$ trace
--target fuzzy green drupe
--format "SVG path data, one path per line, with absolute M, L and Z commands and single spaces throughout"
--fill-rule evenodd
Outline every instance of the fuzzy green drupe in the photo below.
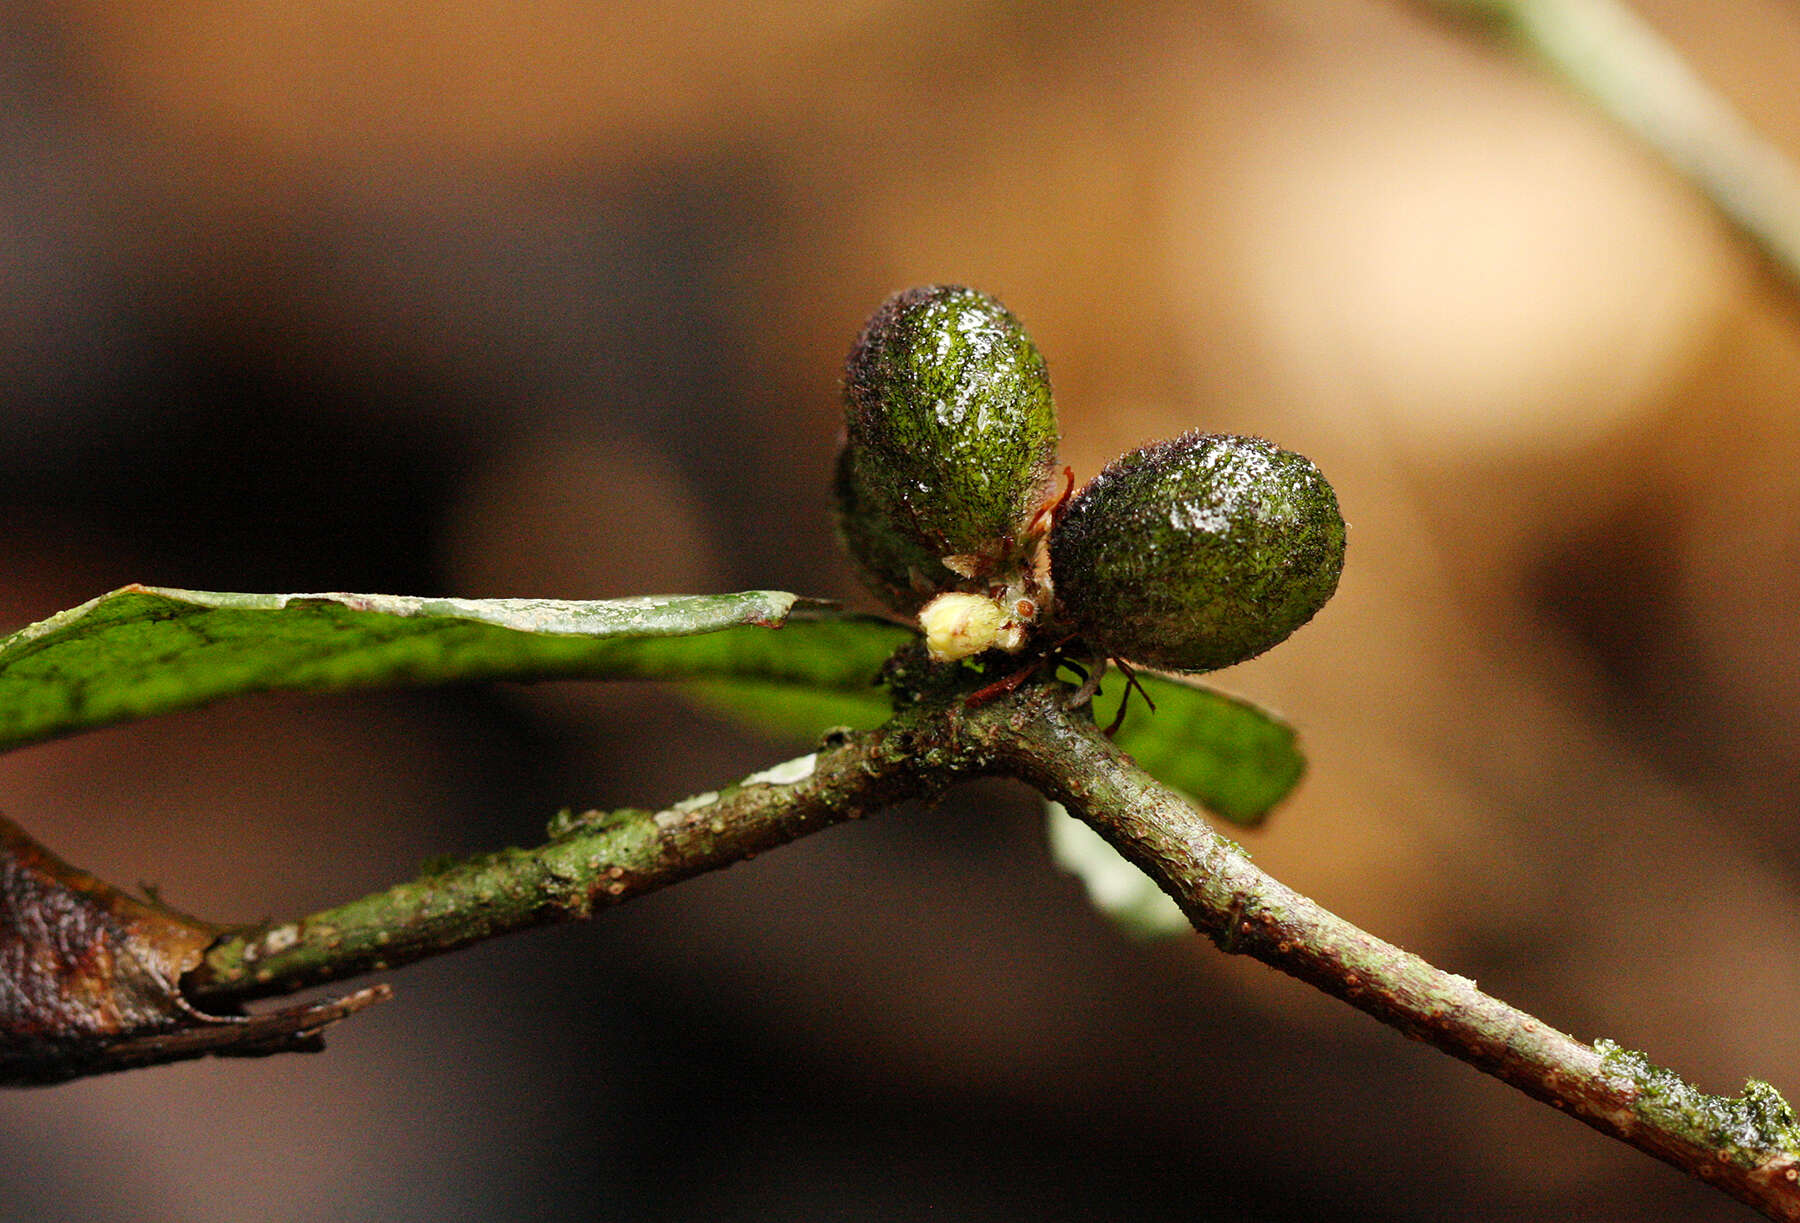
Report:
M 1133 451 L 1115 461 L 1076 495 L 1052 531 L 1049 548 L 1059 616 L 1089 644 L 1111 656 L 1167 670 L 1198 673 L 1250 659 L 1279 643 L 1313 616 L 1334 593 L 1345 556 L 1345 529 L 1334 491 L 1310 460 L 1258 438 L 1191 433 Z
M 1047 367 L 1019 320 L 994 298 L 961 286 L 928 286 L 894 295 L 871 317 L 849 356 L 845 372 L 846 447 L 838 468 L 837 493 L 840 529 L 863 578 L 891 608 L 910 614 L 944 591 L 997 592 L 1016 584 L 1031 567 L 1031 526 L 1042 505 L 1058 439 Z
M 912 614 L 937 591 L 957 581 L 957 576 L 944 568 L 939 554 L 921 543 L 915 533 L 901 529 L 888 505 L 871 488 L 864 472 L 863 449 L 846 443 L 839 453 L 834 486 L 838 534 L 862 583 L 889 607 L 904 614 Z

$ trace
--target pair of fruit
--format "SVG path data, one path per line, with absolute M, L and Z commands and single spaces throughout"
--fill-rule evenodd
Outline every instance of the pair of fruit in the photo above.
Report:
M 1257 438 L 1191 433 L 1132 451 L 1114 462 L 1071 499 L 1050 496 L 1058 435 L 1045 362 L 1017 319 L 993 298 L 959 286 L 934 286 L 898 293 L 873 314 L 850 354 L 845 377 L 846 435 L 836 481 L 839 528 L 862 579 L 891 609 L 918 617 L 934 657 L 953 660 L 993 648 L 1018 653 L 1039 627 L 1079 641 L 1092 654 L 1174 671 L 1207 672 L 1269 650 L 1312 617 L 1335 590 L 1344 555 L 1344 526 L 1332 488 L 1309 460 Z

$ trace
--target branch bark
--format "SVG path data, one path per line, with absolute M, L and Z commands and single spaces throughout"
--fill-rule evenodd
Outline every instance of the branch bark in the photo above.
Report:
M 922 718 L 897 718 L 876 731 L 828 737 L 818 752 L 753 775 L 720 791 L 697 795 L 663 811 L 592 812 L 552 821 L 552 840 L 534 849 L 508 849 L 433 870 L 414 880 L 307 917 L 233 935 L 216 942 L 183 982 L 184 994 L 197 1004 L 225 1007 L 417 961 L 515 931 L 590 917 L 602 909 L 735 862 L 894 803 L 934 793 L 971 772 L 969 761 L 938 743 L 922 742 Z
M 1708 84 L 1665 39 L 1621 0 L 1422 0 L 1430 7 L 1449 14 L 1482 17 L 1497 24 L 1528 53 L 1662 158 L 1697 189 L 1767 258 L 1792 293 L 1800 294 L 1800 171 L 1781 148 L 1760 134 L 1721 93 Z
M 972 708 L 960 695 L 929 700 L 875 731 L 829 738 L 816 753 L 659 812 L 626 811 L 576 818 L 543 847 L 487 855 L 308 918 L 226 938 L 213 946 L 183 986 L 193 1001 L 219 1007 L 406 963 L 514 930 L 589 916 L 601 909 L 905 799 L 926 796 L 979 776 L 1009 776 L 1031 784 L 1081 817 L 1174 897 L 1195 926 L 1226 951 L 1258 958 L 1602 1131 L 1702 1179 L 1773 1219 L 1800 1221 L 1800 1124 L 1772 1088 L 1752 1082 L 1740 1098 L 1708 1097 L 1638 1056 L 1601 1042 L 1591 1047 L 1339 918 L 1262 872 L 1185 801 L 1139 769 L 1082 714 L 1065 709 L 1066 687 L 1041 682 Z
M 1592 1047 L 1479 990 L 1472 980 L 1441 970 L 1338 917 L 1259 870 L 1239 846 L 1216 833 L 1186 801 L 1132 765 L 1094 728 L 1039 692 L 1035 715 L 1014 723 L 1009 770 L 1085 819 L 1174 898 L 1195 926 L 1226 952 L 1251 956 L 1321 989 L 1379 1020 L 1716 1187 L 1775 1220 L 1800 1220 L 1800 1129 L 1786 1105 L 1765 1084 L 1751 1083 L 1741 1098 L 1708 1097 L 1637 1055 L 1603 1042 Z

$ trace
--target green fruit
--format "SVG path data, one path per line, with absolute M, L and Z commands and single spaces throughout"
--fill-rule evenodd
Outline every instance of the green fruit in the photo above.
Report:
M 937 590 L 1005 585 L 1028 568 L 1035 541 L 1029 529 L 1042 506 L 1058 440 L 1048 374 L 1042 358 L 1017 318 L 991 297 L 957 285 L 910 289 L 889 299 L 870 319 L 848 358 L 845 377 L 847 455 L 840 463 L 838 485 L 840 528 L 860 567 L 882 598 L 898 610 L 913 612 Z
M 1191 433 L 1125 454 L 1076 494 L 1050 535 L 1050 558 L 1059 614 L 1089 644 L 1115 657 L 1173 671 L 1204 671 L 1225 667 L 1260 654 L 1286 638 L 1319 610 L 1335 591 L 1345 555 L 1345 529 L 1334 492 L 1310 460 L 1256 438 Z
M 958 580 L 958 576 L 943 566 L 937 555 L 895 524 L 893 512 L 870 492 L 858 459 L 862 449 L 846 444 L 839 452 L 835 485 L 838 533 L 863 584 L 892 609 L 910 615 L 935 594 Z

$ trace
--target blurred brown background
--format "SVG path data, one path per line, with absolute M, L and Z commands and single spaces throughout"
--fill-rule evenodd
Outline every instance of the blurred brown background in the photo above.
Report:
M 825 514 L 841 357 L 866 312 L 909 283 L 964 281 L 999 295 L 1028 322 L 1049 360 L 1078 477 L 1127 447 L 1190 427 L 1262 433 L 1313 457 L 1336 484 L 1353 532 L 1337 600 L 1287 646 L 1217 678 L 1298 722 L 1314 762 L 1304 790 L 1247 844 L 1260 863 L 1329 906 L 1584 1038 L 1610 1036 L 1723 1091 L 1756 1074 L 1800 1099 L 1800 664 L 1800 310 L 1691 192 L 1584 106 L 1472 31 L 1397 0 L 1230 0 L 1215 4 L 833 3 L 241 4 L 12 0 L 0 14 L 0 615 L 9 629 L 132 580 L 196 588 L 568 596 L 777 587 L 857 601 Z M 55 1219 L 1676 1220 L 1745 1217 L 1695 1184 L 1295 984 L 1194 942 L 1127 944 L 1047 864 L 1033 797 L 1000 785 L 840 830 L 574 928 L 511 940 L 397 974 L 398 1002 L 340 1028 L 321 1057 L 198 1064 L 0 1098 L 0 1219 Z M 336 699 L 260 699 L 27 751 L 0 761 L 0 807 L 76 863 L 221 920 L 296 914 L 398 879 L 428 855 L 530 841 L 556 807 L 663 803 L 793 753 L 649 691 L 556 685 Z M 1800 16 L 1781 0 L 1645 0 L 1640 6 L 1769 135 L 1800 153 Z

